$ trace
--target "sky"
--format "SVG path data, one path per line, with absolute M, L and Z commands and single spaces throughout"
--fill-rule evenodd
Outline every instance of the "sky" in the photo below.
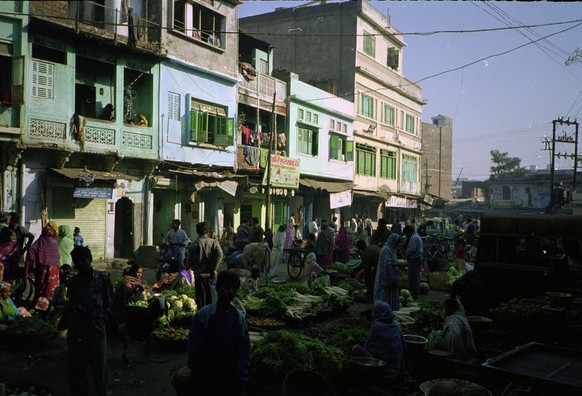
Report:
M 491 150 L 496 150 L 521 159 L 521 166 L 528 168 L 547 169 L 550 163 L 550 154 L 543 141 L 552 137 L 552 121 L 559 119 L 582 122 L 582 53 L 579 61 L 566 67 L 565 62 L 577 49 L 582 52 L 582 2 L 426 1 L 369 1 L 373 6 L 389 18 L 391 25 L 403 34 L 407 45 L 402 52 L 404 77 L 420 85 L 427 104 L 422 108 L 422 121 L 431 123 L 431 117 L 441 114 L 453 119 L 453 179 L 485 180 L 490 176 Z M 239 7 L 239 18 L 270 12 L 279 7 L 293 7 L 310 3 L 309 1 L 245 1 Z M 574 126 L 557 125 L 557 135 L 574 136 Z M 556 158 L 556 169 L 573 169 L 573 160 Z M 574 154 L 574 144 L 558 143 L 555 152 Z M 439 31 L 455 31 L 451 33 L 419 34 Z M 467 32 L 471 30 L 491 30 L 484 32 Z M 531 25 L 554 24 L 549 26 Z

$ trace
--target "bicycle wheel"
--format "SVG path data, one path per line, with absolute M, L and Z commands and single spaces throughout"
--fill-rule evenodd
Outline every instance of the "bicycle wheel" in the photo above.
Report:
M 303 269 L 303 265 L 301 256 L 299 254 L 295 253 L 291 253 L 288 260 L 288 264 L 287 266 L 289 277 L 292 279 L 298 279 L 301 275 Z

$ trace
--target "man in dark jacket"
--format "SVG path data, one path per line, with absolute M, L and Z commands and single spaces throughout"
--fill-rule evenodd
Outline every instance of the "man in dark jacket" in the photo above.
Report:
M 253 217 L 251 221 L 251 225 L 252 225 L 249 237 L 249 243 L 262 243 L 263 241 L 264 235 L 264 231 L 262 227 L 261 227 L 259 223 L 259 219 L 257 217 Z
M 93 376 L 97 396 L 111 395 L 108 359 L 107 354 L 106 322 L 111 312 L 113 289 L 108 273 L 96 271 L 92 268 L 92 253 L 87 247 L 75 247 L 71 254 L 74 266 L 80 273 L 69 280 L 67 295 L 69 301 L 65 313 L 65 318 L 68 318 L 68 329 L 67 338 L 69 383 L 71 395 L 89 395 L 89 383 L 87 377 L 87 372 L 89 368 Z
M 208 236 L 208 228 L 205 222 L 201 222 L 196 225 L 196 229 L 198 237 L 190 246 L 188 254 L 188 260 L 195 274 L 195 281 L 196 303 L 200 307 L 210 304 L 214 299 L 213 295 L 215 294 L 214 288 L 218 267 L 223 258 L 223 252 L 218 241 Z

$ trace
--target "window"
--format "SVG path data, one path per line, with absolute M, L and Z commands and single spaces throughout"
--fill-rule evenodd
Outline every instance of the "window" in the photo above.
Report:
M 43 61 L 33 60 L 32 65 L 32 95 L 34 98 L 47 99 L 54 99 L 54 65 Z
M 395 180 L 396 178 L 396 152 L 387 150 L 380 150 L 380 177 L 388 179 Z
M 356 167 L 356 172 L 358 175 L 371 176 L 376 176 L 376 148 L 370 147 L 365 145 L 357 144 L 356 147 L 357 162 Z
M 168 119 L 171 120 L 179 121 L 180 119 L 180 94 L 171 92 L 168 92 Z
M 402 180 L 406 182 L 417 183 L 417 158 L 407 155 L 403 155 L 402 164 Z
M 305 121 L 308 122 L 312 122 L 312 113 L 308 111 L 306 113 L 306 117 Z
M 115 117 L 114 109 L 115 99 L 115 65 L 104 63 L 93 59 L 77 56 L 75 67 L 75 113 L 90 118 L 97 118 L 112 121 Z
M 304 110 L 302 109 L 298 109 L 297 117 L 299 120 L 303 120 L 304 118 Z
M 375 37 L 371 34 L 367 32 L 364 32 L 363 40 L 364 48 L 364 53 L 372 57 L 376 56 L 375 55 Z
M 314 124 L 319 124 L 318 115 L 317 113 L 313 113 L 313 120 L 312 120 Z
M 343 123 L 345 124 L 342 124 L 342 131 L 343 133 L 347 133 L 347 124 Z
M 345 137 L 332 134 L 330 136 L 330 141 L 329 158 L 342 161 L 353 161 L 353 141 L 348 141 Z
M 399 66 L 399 50 L 396 48 L 388 48 L 387 61 L 387 66 L 392 69 L 397 70 Z
M 384 116 L 383 122 L 388 125 L 393 126 L 395 125 L 395 111 L 394 107 L 388 105 L 384 105 L 384 113 L 383 118 Z
M 370 96 L 363 94 L 361 94 L 361 106 L 360 111 L 361 115 L 362 115 L 369 118 L 374 118 L 374 99 Z
M 153 114 L 153 76 L 149 73 L 132 69 L 124 68 L 124 123 L 129 124 L 143 126 L 150 126 L 150 121 Z
M 225 17 L 199 4 L 183 0 L 174 0 L 174 15 L 173 26 L 174 30 L 181 32 L 189 36 L 219 48 L 224 48 L 224 45 Z
M 226 147 L 234 144 L 234 119 L 226 117 L 226 110 L 222 107 L 211 104 L 204 103 L 192 100 L 190 114 L 190 139 L 192 142 L 212 144 L 218 146 Z
M 335 121 L 332 119 L 330 119 L 330 124 L 329 126 L 330 130 L 334 130 L 335 128 Z
M 297 152 L 314 156 L 318 156 L 318 130 L 301 126 L 298 127 L 297 142 Z
M 263 74 L 269 74 L 269 64 L 267 60 L 261 59 L 259 61 L 259 72 Z
M 406 117 L 406 124 L 405 129 L 407 133 L 414 134 L 415 132 L 415 121 L 413 116 L 407 114 Z

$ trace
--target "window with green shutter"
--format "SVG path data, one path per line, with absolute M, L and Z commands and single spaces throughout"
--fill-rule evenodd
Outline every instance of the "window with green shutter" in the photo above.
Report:
M 417 178 L 418 171 L 417 168 L 417 160 L 415 157 L 407 155 L 403 155 L 402 162 L 402 181 L 407 182 L 415 183 L 418 181 Z
M 190 129 L 190 141 L 195 142 L 212 144 L 224 147 L 234 145 L 234 118 L 226 118 L 226 112 L 224 108 L 217 106 L 198 102 L 193 100 L 190 115 L 189 125 Z
M 399 66 L 399 50 L 396 48 L 388 48 L 387 59 L 387 66 L 392 69 L 397 70 Z
M 395 111 L 394 107 L 385 104 L 384 107 L 384 117 L 383 122 L 388 125 L 390 126 L 394 126 L 395 120 Z
M 376 148 L 364 145 L 356 144 L 356 162 L 356 172 L 358 175 L 369 176 L 376 176 Z
M 415 133 L 414 121 L 414 117 L 411 115 L 406 114 L 406 123 L 405 128 L 406 132 L 413 134 Z
M 374 102 L 374 99 L 370 96 L 363 94 L 361 94 L 361 99 L 360 114 L 366 117 L 370 118 L 374 118 L 374 110 L 373 112 L 374 106 L 373 107 Z
M 396 152 L 387 150 L 380 150 L 380 177 L 392 180 L 396 180 Z
M 297 134 L 297 152 L 300 153 L 316 156 L 318 155 L 318 130 L 304 126 L 299 126 Z
M 371 34 L 367 32 L 364 32 L 363 40 L 364 53 L 372 57 L 376 56 L 375 55 L 375 37 Z

